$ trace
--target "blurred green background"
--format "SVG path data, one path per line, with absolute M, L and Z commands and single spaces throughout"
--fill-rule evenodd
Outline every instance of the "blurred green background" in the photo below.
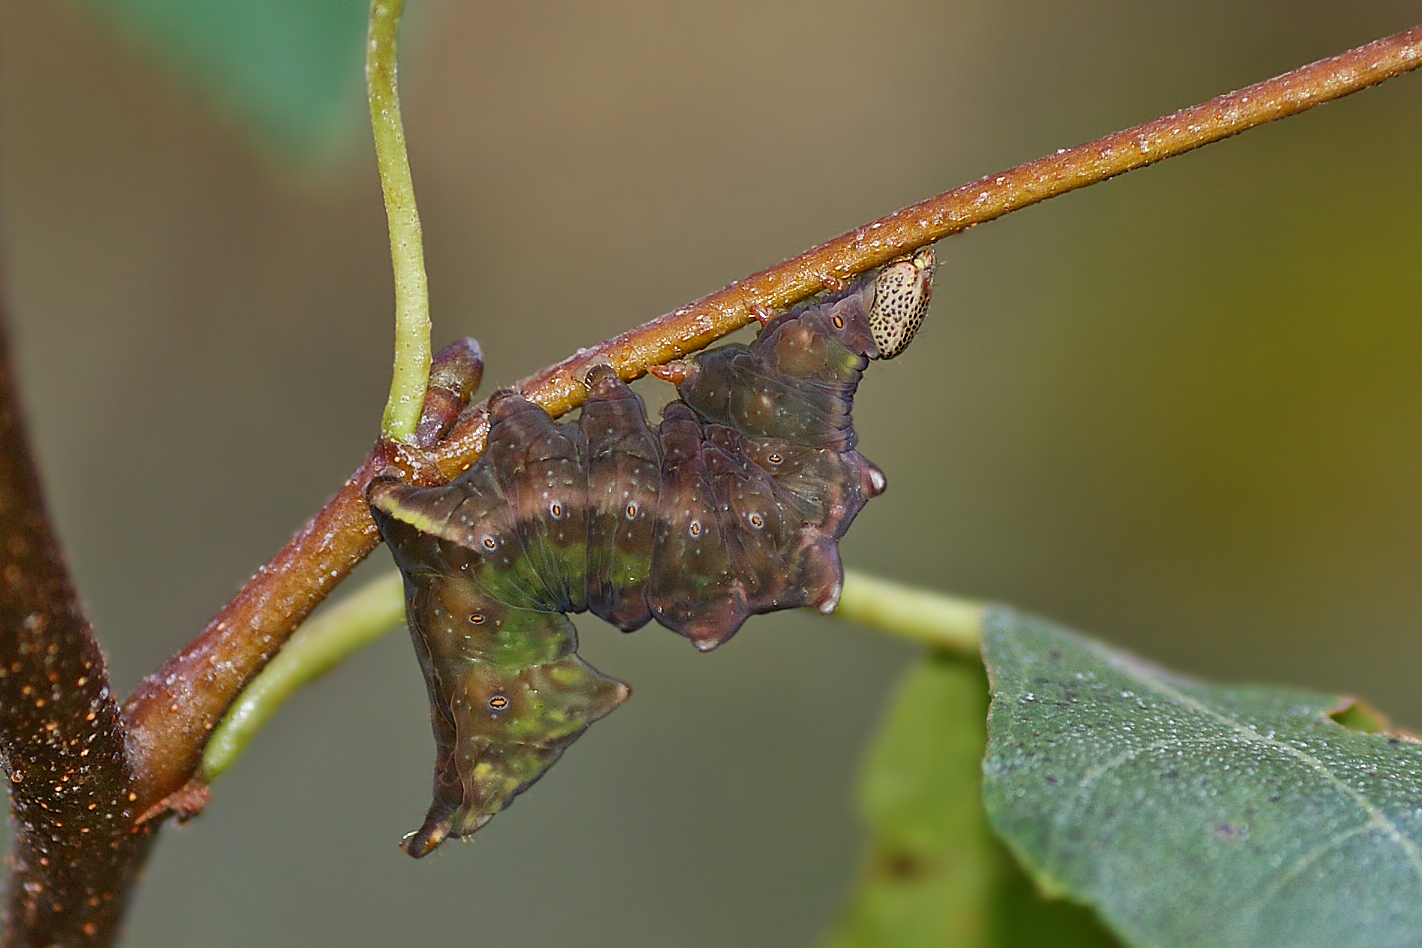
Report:
M 863 448 L 891 481 L 843 544 L 848 564 L 910 582 L 1019 603 L 1189 673 L 1360 693 L 1405 725 L 1422 728 L 1416 645 L 1422 611 L 1422 76 L 1415 75 L 1178 160 L 1031 209 L 943 243 L 931 323 L 902 360 L 872 368 L 856 408 Z M 401 87 L 428 248 L 437 342 L 468 333 L 482 341 L 490 384 L 504 383 L 880 214 L 995 170 L 1227 91 L 1412 24 L 1416 2 L 978 2 L 473 3 L 413 1 Z M 348 474 L 375 434 L 388 377 L 391 291 L 379 188 L 359 118 L 361 1 L 329 0 L 358 25 L 306 63 L 314 73 L 347 60 L 349 76 L 303 104 L 303 70 L 264 66 L 237 81 L 211 47 L 159 29 L 165 4 L 15 2 L 0 4 L 0 197 L 13 328 L 31 423 L 70 559 L 122 693 L 187 639 Z M 583 621 L 585 655 L 636 693 L 476 841 L 414 864 L 394 846 L 425 812 L 432 755 L 422 685 L 403 635 L 393 635 L 299 697 L 219 785 L 201 819 L 163 835 L 130 923 L 130 945 L 484 944 L 803 945 L 821 931 L 853 876 L 862 840 L 851 802 L 851 775 L 911 647 L 806 614 L 755 619 L 731 646 L 704 657 L 661 630 L 629 636 Z M 251 103 L 286 84 L 294 96 L 265 112 Z

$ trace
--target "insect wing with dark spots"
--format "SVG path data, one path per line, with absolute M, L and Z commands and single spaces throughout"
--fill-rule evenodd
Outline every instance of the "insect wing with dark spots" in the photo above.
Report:
M 923 323 L 931 298 L 934 256 L 931 250 L 924 249 L 911 257 L 895 261 L 884 267 L 874 279 L 875 296 L 866 317 L 866 324 L 878 350 L 878 358 L 894 358 L 908 346 Z
M 422 826 L 406 840 L 407 852 L 420 857 L 446 838 L 470 835 L 540 777 L 586 728 L 626 698 L 628 689 L 578 658 L 576 633 L 566 614 L 586 609 L 629 632 L 654 618 L 707 651 L 730 638 L 749 615 L 807 604 L 828 612 L 838 600 L 842 575 L 837 543 L 865 502 L 884 490 L 884 475 L 857 451 L 850 408 L 867 361 L 898 354 L 916 331 L 929 297 L 933 255 L 925 251 L 769 320 L 751 346 L 730 345 L 689 358 L 674 400 L 653 432 L 640 400 L 608 366 L 594 366 L 586 376 L 590 392 L 577 425 L 555 424 L 540 407 L 510 391 L 492 398 L 487 452 L 471 468 L 443 487 L 410 487 L 388 477 L 374 479 L 367 492 L 373 516 L 405 579 L 408 622 L 428 688 L 437 753 L 432 804 Z

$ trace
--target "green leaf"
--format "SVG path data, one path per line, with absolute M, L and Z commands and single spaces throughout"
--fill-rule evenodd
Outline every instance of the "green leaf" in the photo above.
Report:
M 368 4 L 363 0 L 72 0 L 168 68 L 186 89 L 195 86 L 222 110 L 257 132 L 265 141 L 296 153 L 319 148 L 363 117 L 363 40 Z
M 880 738 L 868 756 L 859 792 L 861 810 L 872 831 L 872 842 L 859 883 L 827 944 L 833 948 L 973 948 L 1010 945 L 1101 946 L 1116 944 L 1085 911 L 1062 903 L 1044 904 L 990 833 L 981 806 L 980 781 L 986 689 L 981 668 L 975 661 L 931 652 L 910 672 L 889 712 Z
M 987 813 L 994 827 L 1043 888 L 1094 906 L 1108 924 L 1131 944 L 1178 948 L 1197 946 L 1401 948 L 1422 945 L 1422 750 L 1409 738 L 1348 729 L 1334 715 L 1369 722 L 1347 699 L 1291 689 L 1207 685 L 1190 682 L 1035 618 L 997 609 L 987 615 L 984 646 L 992 693 L 983 787 Z

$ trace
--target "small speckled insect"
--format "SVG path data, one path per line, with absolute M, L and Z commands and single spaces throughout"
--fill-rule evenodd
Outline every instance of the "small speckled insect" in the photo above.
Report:
M 865 503 L 885 488 L 884 475 L 857 451 L 850 411 L 859 380 L 870 359 L 895 357 L 908 345 L 924 319 L 931 293 L 933 253 L 926 249 L 766 321 L 752 344 L 721 346 L 686 359 L 676 370 L 680 399 L 667 405 L 655 430 L 648 424 L 641 399 L 606 366 L 595 366 L 586 377 L 590 392 L 576 423 L 555 424 L 542 409 L 512 391 L 491 398 L 487 449 L 475 465 L 445 486 L 416 488 L 386 476 L 372 481 L 367 494 L 378 527 L 405 579 L 408 622 L 430 695 L 437 750 L 433 802 L 422 826 L 405 841 L 409 854 L 422 857 L 448 837 L 470 835 L 537 779 L 587 727 L 626 699 L 630 689 L 579 659 L 570 613 L 589 611 L 628 632 L 654 619 L 705 651 L 729 640 L 749 615 L 808 605 L 830 612 L 838 601 L 843 575 L 836 543 Z

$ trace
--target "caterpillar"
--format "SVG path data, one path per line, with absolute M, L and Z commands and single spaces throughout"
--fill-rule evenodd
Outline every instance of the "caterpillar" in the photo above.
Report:
M 382 475 L 366 491 L 372 515 L 404 578 L 408 624 L 428 689 L 437 751 L 432 802 L 423 824 L 403 843 L 408 854 L 422 857 L 447 838 L 471 835 L 542 775 L 585 729 L 629 697 L 629 688 L 581 660 L 569 613 L 589 611 L 627 632 L 656 620 L 705 652 L 729 640 L 749 615 L 808 605 L 829 612 L 837 604 L 843 573 L 836 544 L 867 500 L 885 490 L 884 475 L 857 451 L 850 407 L 868 360 L 896 356 L 911 342 L 928 308 L 934 259 L 927 249 L 768 320 L 750 345 L 730 344 L 692 356 L 675 369 L 680 398 L 666 406 L 656 430 L 648 424 L 641 399 L 606 365 L 594 365 L 585 378 L 589 391 L 577 422 L 560 424 L 515 391 L 501 390 L 490 399 L 487 450 L 473 466 L 445 485 L 419 488 Z

